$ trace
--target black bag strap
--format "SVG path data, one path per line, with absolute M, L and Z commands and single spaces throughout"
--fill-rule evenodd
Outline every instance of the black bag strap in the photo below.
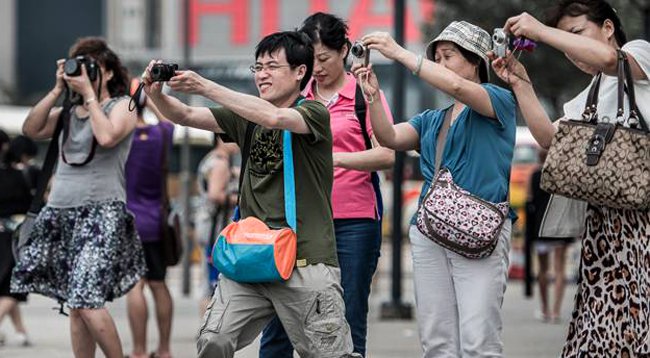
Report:
M 597 121 L 597 105 L 600 85 L 602 80 L 602 72 L 599 72 L 596 76 L 587 96 L 587 100 L 583 114 L 583 119 L 595 124 Z
M 366 150 L 372 149 L 372 143 L 367 130 L 366 120 L 367 112 L 367 107 L 361 86 L 357 83 L 355 93 L 355 113 L 360 125 L 361 130 L 364 140 Z M 381 194 L 379 177 L 378 172 L 374 171 L 370 173 L 371 175 L 371 180 L 375 193 L 379 218 L 380 220 L 383 216 L 383 199 Z
M 63 123 L 69 119 L 72 104 L 67 95 L 62 110 L 60 114 L 48 148 L 43 166 L 40 174 L 38 178 L 38 184 L 28 212 L 37 215 L 44 205 L 44 194 L 54 169 L 57 159 L 59 151 L 59 144 L 58 139 L 63 129 Z
M 367 131 L 366 120 L 367 112 L 367 108 L 366 104 L 361 87 L 357 83 L 356 87 L 355 98 L 355 113 L 360 124 L 361 129 L 365 144 L 367 150 L 372 149 L 372 144 L 369 136 Z
M 68 162 L 66 157 L 64 148 L 67 142 L 69 136 L 70 116 L 71 107 L 68 111 L 68 114 L 65 121 L 63 121 L 63 135 L 61 153 L 62 159 L 65 164 L 75 167 L 80 167 L 85 165 L 89 163 L 94 157 L 98 143 L 96 139 L 95 135 L 93 135 L 91 149 L 89 153 L 85 159 L 81 162 L 74 163 Z M 109 112 L 113 107 L 117 100 L 117 98 L 112 98 L 104 105 L 103 109 L 104 113 L 108 116 Z

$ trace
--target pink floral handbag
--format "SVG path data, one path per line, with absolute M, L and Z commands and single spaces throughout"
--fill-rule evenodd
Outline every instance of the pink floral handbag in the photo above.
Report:
M 490 256 L 497 245 L 501 231 L 505 221 L 508 216 L 509 204 L 505 202 L 495 204 L 482 199 L 457 186 L 453 181 L 452 175 L 447 168 L 439 170 L 421 204 L 418 210 L 417 219 L 417 227 L 422 234 L 443 247 L 470 259 L 480 259 Z

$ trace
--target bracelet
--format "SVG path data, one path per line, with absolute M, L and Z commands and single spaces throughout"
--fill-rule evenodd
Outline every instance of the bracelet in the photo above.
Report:
M 411 71 L 414 76 L 418 76 L 422 66 L 423 62 L 423 57 L 422 55 L 418 55 L 417 58 L 417 64 L 415 70 Z
M 85 99 L 84 105 L 87 106 L 88 106 L 90 102 L 95 101 L 97 101 L 95 97 L 92 97 L 90 98 L 86 100 Z

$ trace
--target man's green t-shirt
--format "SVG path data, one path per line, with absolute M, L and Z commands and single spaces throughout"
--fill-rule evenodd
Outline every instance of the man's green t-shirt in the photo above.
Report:
M 328 110 L 319 102 L 305 100 L 295 108 L 300 113 L 311 131 L 310 135 L 292 133 L 292 141 L 296 190 L 297 240 L 297 266 L 321 263 L 333 266 L 338 266 L 332 216 L 331 193 L 333 181 L 332 139 Z M 267 129 L 258 125 L 253 132 L 250 147 L 250 153 L 246 167 L 241 192 L 240 207 L 241 217 L 255 216 L 272 228 L 288 227 L 285 216 L 284 201 L 283 150 L 282 130 Z M 243 149 L 248 121 L 230 110 L 223 108 L 210 108 L 221 129 Z

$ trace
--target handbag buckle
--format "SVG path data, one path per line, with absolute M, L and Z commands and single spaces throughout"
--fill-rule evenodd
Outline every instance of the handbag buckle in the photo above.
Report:
M 615 129 L 615 125 L 608 123 L 601 123 L 603 122 L 597 124 L 594 133 L 590 139 L 587 146 L 586 155 L 587 155 L 586 162 L 586 166 L 596 166 L 606 146 L 611 140 L 613 136 Z

